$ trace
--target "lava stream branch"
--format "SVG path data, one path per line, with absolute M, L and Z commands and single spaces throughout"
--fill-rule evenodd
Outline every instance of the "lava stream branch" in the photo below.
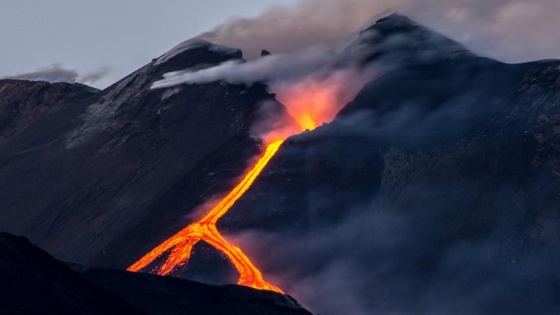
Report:
M 191 256 L 194 245 L 200 241 L 205 241 L 228 257 L 240 275 L 238 284 L 264 290 L 269 290 L 284 293 L 281 289 L 265 281 L 261 272 L 254 265 L 241 249 L 229 243 L 217 230 L 216 223 L 246 192 L 279 149 L 284 140 L 279 140 L 268 145 L 264 154 L 237 185 L 222 199 L 199 221 L 191 224 L 162 243 L 130 266 L 127 270 L 137 272 L 145 268 L 159 257 L 169 252 L 165 261 L 151 272 L 161 275 L 167 275 L 177 268 L 188 263 Z

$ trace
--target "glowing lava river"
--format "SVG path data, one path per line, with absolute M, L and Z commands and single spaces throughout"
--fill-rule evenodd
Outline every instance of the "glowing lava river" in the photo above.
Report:
M 292 119 L 294 129 L 282 130 L 273 130 L 265 151 L 255 164 L 246 174 L 241 181 L 200 220 L 191 224 L 166 240 L 130 266 L 127 270 L 137 272 L 153 264 L 155 260 L 167 254 L 165 260 L 151 271 L 160 275 L 168 275 L 176 269 L 187 264 L 192 254 L 194 246 L 200 241 L 204 241 L 225 255 L 231 262 L 239 274 L 238 284 L 262 290 L 269 290 L 284 293 L 281 289 L 276 286 L 265 281 L 261 272 L 239 248 L 229 243 L 217 230 L 216 224 L 245 193 L 251 186 L 288 137 L 302 131 L 315 129 L 319 122 L 330 121 L 341 108 L 338 104 L 346 104 L 354 94 L 348 94 L 345 100 L 337 96 L 343 92 L 350 89 L 347 83 L 355 81 L 349 78 L 335 76 L 328 80 L 317 81 L 311 77 L 297 84 L 285 87 L 278 86 L 278 98 L 281 103 L 290 105 L 285 108 Z
M 284 140 L 279 140 L 268 145 L 265 152 L 239 183 L 214 207 L 199 221 L 191 224 L 168 239 L 148 253 L 126 270 L 136 272 L 142 270 L 163 254 L 170 251 L 164 263 L 156 267 L 153 272 L 163 276 L 172 272 L 175 268 L 185 265 L 190 258 L 194 245 L 202 240 L 206 242 L 227 256 L 240 275 L 238 284 L 262 290 L 269 290 L 284 293 L 281 289 L 265 281 L 262 274 L 239 248 L 229 243 L 219 232 L 216 227 L 217 222 L 235 203 L 238 199 L 242 197 L 279 149 Z

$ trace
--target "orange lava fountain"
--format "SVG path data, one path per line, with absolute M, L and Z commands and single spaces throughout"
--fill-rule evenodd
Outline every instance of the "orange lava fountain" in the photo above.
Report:
M 154 262 L 159 257 L 169 252 L 166 259 L 161 265 L 155 267 L 152 272 L 161 275 L 167 275 L 177 268 L 187 264 L 191 256 L 193 248 L 199 241 L 204 241 L 226 255 L 240 275 L 238 284 L 262 290 L 269 290 L 284 293 L 281 289 L 265 281 L 261 272 L 239 248 L 229 243 L 219 232 L 216 227 L 217 222 L 244 194 L 250 187 L 279 149 L 285 140 L 297 130 L 314 130 L 318 124 L 332 119 L 340 108 L 340 104 L 345 104 L 348 100 L 348 82 L 353 82 L 350 78 L 336 74 L 328 80 L 317 81 L 311 77 L 300 82 L 276 86 L 278 99 L 285 104 L 289 114 L 297 124 L 296 129 L 276 130 L 267 135 L 268 144 L 265 152 L 237 185 L 216 205 L 200 220 L 191 224 L 168 239 L 152 250 L 128 268 L 129 271 L 138 272 Z

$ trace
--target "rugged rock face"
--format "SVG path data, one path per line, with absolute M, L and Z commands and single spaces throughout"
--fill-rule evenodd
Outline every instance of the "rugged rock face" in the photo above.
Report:
M 0 148 L 0 230 L 23 234 L 62 260 L 101 266 L 125 267 L 132 260 L 142 255 L 152 245 L 188 222 L 187 215 L 208 198 L 229 187 L 230 181 L 245 169 L 246 160 L 257 152 L 260 144 L 250 136 L 250 128 L 258 112 L 258 104 L 263 101 L 274 101 L 262 85 L 238 86 L 217 82 L 212 84 L 185 86 L 151 91 L 150 85 L 164 73 L 187 68 L 209 66 L 228 60 L 241 58 L 241 51 L 198 42 L 183 44 L 103 91 L 88 98 L 74 99 L 67 105 L 54 108 Z
M 140 310 L 135 308 L 124 300 L 112 294 L 82 277 L 63 264 L 57 261 L 45 252 L 29 243 L 25 238 L 13 236 L 6 233 L 0 233 L 0 288 L 2 293 L 0 297 L 0 312 L 4 314 L 143 314 Z
M 15 80 L 6 79 L 0 81 L 0 145 L 9 140 L 24 130 L 48 112 L 56 110 L 60 107 L 78 100 L 83 100 L 97 93 L 97 90 L 89 87 L 77 84 L 59 83 L 52 84 L 47 82 Z
M 84 276 L 93 282 L 118 295 L 123 297 L 132 304 L 150 314 L 180 314 L 185 313 L 189 314 L 260 315 L 312 315 L 290 297 L 268 291 L 261 291 L 236 285 L 214 286 L 175 278 L 108 270 L 91 270 L 84 272 Z
M 24 237 L 18 237 L 5 233 L 0 233 L 0 288 L 3 292 L 0 296 L 0 313 L 5 314 L 176 314 L 249 315 L 254 314 L 283 315 L 312 315 L 288 296 L 231 285 L 218 287 L 179 279 L 108 270 L 85 270 L 80 274 L 31 244 Z

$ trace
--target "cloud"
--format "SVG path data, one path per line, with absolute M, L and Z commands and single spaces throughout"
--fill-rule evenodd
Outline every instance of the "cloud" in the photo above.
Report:
M 83 83 L 94 83 L 107 75 L 111 70 L 107 67 L 101 67 L 91 72 L 81 75 L 77 70 L 65 68 L 61 63 L 53 63 L 52 65 L 28 72 L 21 73 L 16 75 L 4 77 L 5 78 L 36 81 L 59 82 L 63 82 L 72 83 L 76 82 Z
M 242 18 L 232 19 L 210 31 L 199 35 L 205 39 L 217 43 L 241 48 L 249 59 L 257 57 L 261 49 L 266 49 L 274 53 L 288 53 L 297 52 L 316 45 L 334 48 L 344 46 L 350 35 L 374 22 L 376 18 L 390 11 L 396 11 L 411 17 L 419 22 L 462 42 L 475 51 L 504 61 L 515 62 L 546 58 L 560 57 L 560 33 L 556 31 L 560 26 L 560 21 L 557 17 L 560 11 L 560 2 L 553 0 L 497 0 L 493 1 L 429 0 L 301 0 L 294 6 L 276 6 L 272 7 L 256 18 Z
M 285 107 L 288 115 L 278 115 L 278 113 L 262 113 L 268 108 L 275 108 L 262 104 L 259 117 L 268 117 L 266 125 L 259 121 L 252 130 L 267 143 L 286 138 L 302 131 L 314 129 L 324 123 L 332 121 L 339 110 L 352 99 L 365 83 L 372 79 L 374 71 L 369 67 L 364 67 L 362 61 L 371 53 L 367 44 L 361 40 L 356 40 L 342 53 L 337 53 L 325 47 L 315 46 L 296 53 L 270 55 L 247 62 L 240 60 L 231 60 L 213 67 L 189 69 L 164 74 L 163 79 L 153 83 L 152 88 L 167 88 L 182 84 L 201 84 L 219 81 L 225 81 L 231 84 L 243 84 L 250 85 L 257 82 L 267 84 L 268 88 Z M 273 125 L 269 124 L 270 119 L 277 120 Z
M 274 6 L 270 8 L 259 17 L 251 19 L 233 19 L 227 22 L 211 31 L 201 34 L 200 37 L 210 41 L 235 47 L 240 47 L 250 59 L 255 58 L 262 49 L 267 49 L 274 54 L 298 52 L 315 45 L 336 47 L 348 40 L 350 34 L 354 34 L 370 22 L 374 22 L 375 15 L 383 12 L 383 5 L 378 4 L 374 1 L 363 1 L 351 0 L 347 1 L 317 0 L 299 1 L 297 6 Z
M 81 83 L 88 83 L 92 84 L 104 78 L 109 74 L 111 70 L 108 66 L 103 66 L 99 68 L 90 72 L 88 72 L 83 75 L 78 77 L 77 81 Z
M 217 66 L 196 71 L 187 70 L 168 73 L 164 75 L 164 79 L 154 83 L 152 88 L 159 88 L 173 86 L 184 83 L 194 84 L 201 83 L 206 83 L 223 80 L 234 84 L 251 83 L 259 81 L 283 81 L 305 76 L 311 73 L 327 68 L 339 57 L 331 51 L 320 48 L 311 48 L 299 53 L 269 56 L 250 62 L 243 63 L 239 60 L 234 60 L 223 63 Z
M 45 67 L 29 72 L 23 73 L 9 77 L 9 78 L 25 80 L 39 81 L 56 82 L 68 82 L 72 83 L 76 81 L 79 76 L 77 70 L 68 69 L 64 68 L 60 63 L 56 63 L 52 65 Z

